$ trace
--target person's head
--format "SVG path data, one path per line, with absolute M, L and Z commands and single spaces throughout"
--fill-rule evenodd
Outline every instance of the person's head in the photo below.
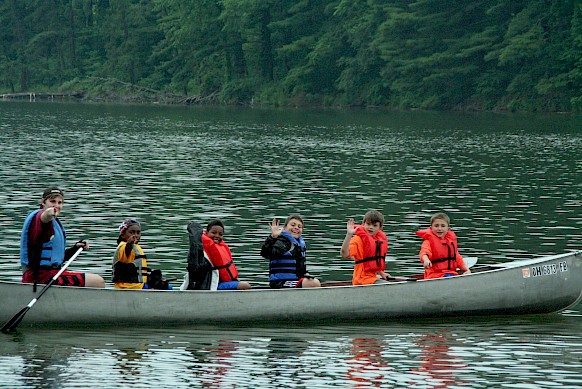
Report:
M 215 220 L 210 221 L 207 226 L 206 229 L 206 235 L 213 240 L 216 244 L 220 244 L 223 240 L 224 232 L 224 225 L 222 221 L 218 219 L 213 219 Z
M 382 213 L 376 210 L 369 210 L 364 216 L 362 224 L 364 228 L 369 235 L 373 237 L 382 229 L 384 222 L 384 217 Z
M 292 236 L 297 239 L 302 235 L 303 230 L 304 226 L 304 222 L 302 218 L 298 215 L 294 214 L 289 216 L 284 223 L 283 230 L 287 232 Z
M 141 237 L 141 226 L 140 222 L 136 219 L 132 218 L 128 218 L 121 223 L 119 227 L 119 232 L 118 243 L 122 241 L 127 242 L 131 237 L 134 243 L 138 243 Z
M 449 230 L 450 226 L 450 219 L 448 215 L 442 212 L 432 214 L 431 221 L 431 229 L 434 234 L 441 238 L 443 238 Z
M 64 201 L 64 194 L 62 190 L 55 186 L 51 186 L 44 190 L 41 201 L 40 206 L 41 209 L 56 208 L 59 213 L 62 210 Z

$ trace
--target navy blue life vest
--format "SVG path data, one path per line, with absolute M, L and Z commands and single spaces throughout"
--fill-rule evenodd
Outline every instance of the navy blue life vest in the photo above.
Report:
M 288 239 L 291 243 L 291 248 L 280 258 L 270 259 L 269 266 L 269 277 L 268 281 L 288 281 L 299 280 L 305 274 L 306 246 L 304 239 L 301 237 L 297 240 L 292 235 L 285 231 L 281 231 L 281 237 Z

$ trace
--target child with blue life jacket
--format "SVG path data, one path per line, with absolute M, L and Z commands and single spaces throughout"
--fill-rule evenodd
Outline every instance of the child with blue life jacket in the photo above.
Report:
M 458 251 L 458 246 L 456 234 L 450 228 L 450 219 L 448 215 L 444 213 L 436 213 L 431 218 L 431 226 L 427 229 L 417 231 L 416 234 L 424 240 L 421 247 L 419 255 L 425 269 L 424 277 L 426 279 L 456 276 L 460 274 L 456 271 L 459 269 L 465 274 L 472 273 L 465 263 L 463 258 Z
M 269 225 L 272 233 L 267 237 L 261 249 L 261 256 L 269 260 L 269 284 L 271 288 L 302 288 L 321 287 L 320 281 L 309 274 L 306 268 L 306 246 L 302 235 L 304 223 L 301 217 L 297 215 L 291 215 L 286 220 L 281 229 L 278 219 L 273 219 Z
M 20 245 L 20 262 L 23 272 L 22 283 L 34 283 L 36 289 L 36 283 L 47 284 L 58 273 L 64 262 L 72 257 L 78 249 L 89 250 L 89 243 L 83 240 L 78 241 L 71 248 L 66 248 L 66 241 L 67 235 L 64 227 L 58 218 L 64 206 L 64 192 L 56 186 L 50 186 L 43 192 L 41 201 L 40 208 L 28 214 L 23 226 Z M 101 288 L 105 287 L 104 279 L 97 274 L 68 271 L 63 271 L 54 284 L 62 286 L 96 287 Z
M 141 226 L 140 221 L 130 218 L 123 221 L 119 227 L 119 236 L 117 240 L 118 245 L 114 254 L 113 261 L 113 281 L 115 288 L 122 289 L 156 289 L 173 290 L 172 286 L 163 278 L 159 270 L 152 270 L 148 268 L 146 256 L 142 248 L 139 244 L 141 237 Z
M 223 239 L 225 227 L 222 221 L 218 219 L 214 219 L 208 225 L 202 235 L 202 243 L 205 256 L 212 264 L 212 269 L 218 271 L 218 281 L 217 290 L 246 290 L 251 288 L 250 284 L 246 282 L 238 280 L 238 272 L 234 263 L 230 249 Z
M 385 273 L 386 265 L 385 259 L 388 248 L 388 244 L 386 235 L 382 230 L 384 222 L 384 217 L 380 211 L 371 210 L 366 213 L 361 225 L 355 225 L 354 219 L 350 218 L 347 223 L 347 231 L 340 252 L 342 257 L 347 258 L 352 258 L 355 262 L 352 283 L 354 285 L 363 285 L 385 283 L 390 275 Z

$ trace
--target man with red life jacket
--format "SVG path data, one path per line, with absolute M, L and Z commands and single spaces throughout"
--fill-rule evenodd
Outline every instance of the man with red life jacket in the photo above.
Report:
M 382 229 L 384 221 L 384 217 L 381 212 L 373 210 L 367 212 L 361 225 L 356 226 L 353 219 L 349 219 L 347 223 L 347 232 L 341 248 L 341 255 L 345 258 L 353 258 L 355 262 L 352 285 L 363 285 L 379 283 L 386 283 L 387 279 L 390 275 L 385 272 L 386 266 L 385 259 L 388 248 L 387 238 Z
M 424 277 L 425 279 L 455 276 L 459 275 L 456 269 L 460 269 L 465 275 L 471 273 L 460 254 L 459 254 L 456 234 L 450 228 L 450 219 L 446 213 L 436 213 L 431 218 L 431 227 L 427 229 L 417 231 L 416 234 L 420 237 L 424 239 L 419 255 L 425 269 Z

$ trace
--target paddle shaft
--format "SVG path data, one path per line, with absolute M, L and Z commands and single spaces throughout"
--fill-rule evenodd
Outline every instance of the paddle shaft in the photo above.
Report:
M 5 333 L 14 330 L 22 320 L 24 316 L 34 305 L 42 296 L 53 284 L 67 268 L 79 255 L 83 251 L 83 247 L 79 247 L 79 249 L 75 253 L 61 268 L 44 287 L 38 295 L 38 296 L 32 299 L 26 307 L 25 307 L 15 315 L 2 327 L 1 331 Z
M 393 277 L 391 276 L 386 278 L 388 279 L 386 280 L 391 281 L 417 281 L 417 279 L 416 278 L 408 277 Z
M 68 267 L 80 254 L 83 250 L 83 249 L 84 248 L 80 247 L 79 248 L 75 253 L 61 268 L 52 278 L 49 282 L 41 291 L 38 296 L 31 301 L 28 306 L 31 307 L 37 302 L 46 291 L 53 284 Z

